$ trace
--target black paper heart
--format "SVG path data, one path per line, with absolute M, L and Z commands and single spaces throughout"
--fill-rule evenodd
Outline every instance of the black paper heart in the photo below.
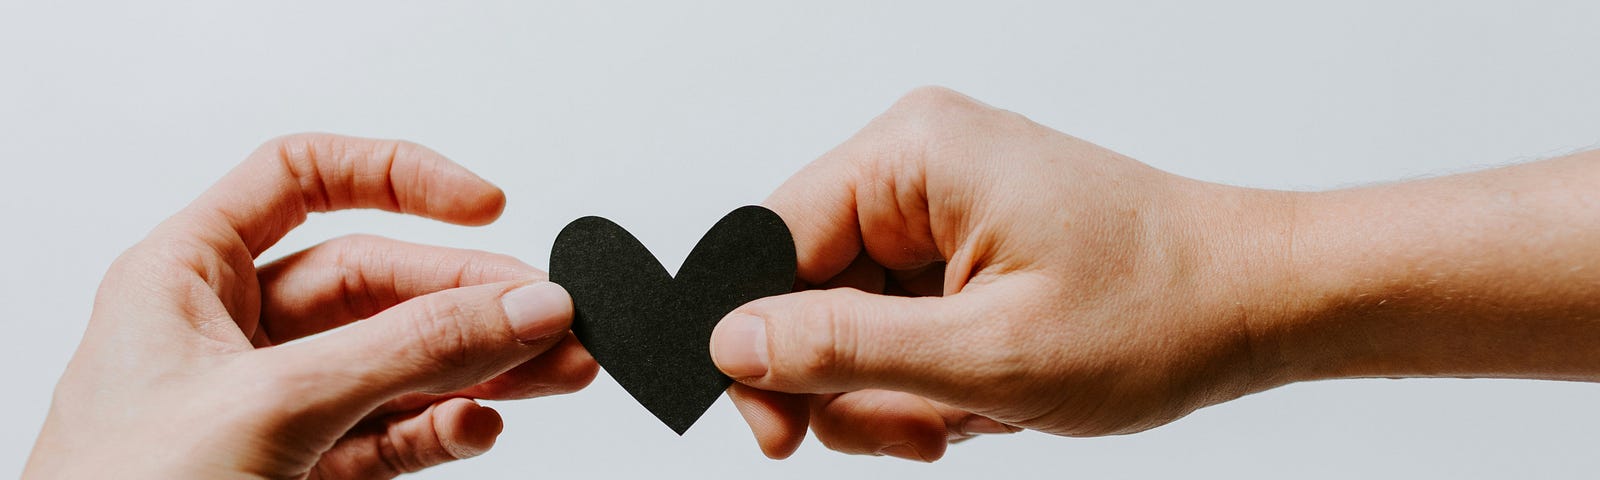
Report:
M 643 406 L 681 436 L 732 382 L 716 368 L 709 355 L 709 340 L 716 323 L 735 308 L 754 299 L 791 292 L 795 280 L 796 255 L 791 234 L 779 215 L 761 206 L 744 206 L 724 216 L 695 246 L 674 278 L 636 238 L 610 220 L 591 216 L 573 221 L 562 230 L 555 241 L 551 256 L 550 280 L 563 286 L 573 298 L 576 313 L 572 331 L 600 365 Z

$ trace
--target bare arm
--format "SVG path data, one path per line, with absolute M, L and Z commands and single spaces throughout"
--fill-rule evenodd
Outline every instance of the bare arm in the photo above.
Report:
M 1473 173 L 1366 188 L 1297 195 L 1288 270 L 1292 314 L 1264 327 L 1277 361 L 1291 379 L 1386 376 L 1508 377 L 1589 381 L 1600 381 L 1600 187 L 1600 153 L 1587 152 L 1556 159 Z
M 781 186 L 767 201 L 795 230 L 801 278 L 812 290 L 752 302 L 723 320 L 710 342 L 713 358 L 737 382 L 732 395 L 769 457 L 792 453 L 808 429 L 833 450 L 932 461 L 943 455 L 948 441 L 1027 428 L 1071 437 L 1131 433 L 1165 424 L 1200 408 L 1296 381 L 1346 377 L 1476 376 L 1600 381 L 1600 154 L 1592 153 L 1463 175 L 1323 193 L 1280 192 L 1226 186 L 1179 177 L 949 91 L 935 88 L 917 90 Z

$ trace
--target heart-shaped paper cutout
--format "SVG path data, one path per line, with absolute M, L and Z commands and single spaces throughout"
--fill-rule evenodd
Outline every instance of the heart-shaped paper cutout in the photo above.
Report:
M 570 223 L 558 235 L 551 254 L 550 280 L 563 286 L 572 297 L 576 311 L 572 329 L 579 340 L 609 374 L 642 405 L 681 436 L 699 418 L 732 382 L 716 368 L 709 355 L 709 341 L 713 328 L 723 316 L 750 300 L 792 292 L 797 259 L 791 234 L 778 214 L 759 206 L 745 206 L 730 212 L 706 233 L 687 258 L 674 278 L 636 238 L 614 223 L 601 217 L 584 217 Z

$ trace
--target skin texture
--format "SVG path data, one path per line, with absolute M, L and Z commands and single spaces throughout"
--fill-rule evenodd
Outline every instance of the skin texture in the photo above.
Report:
M 1069 437 L 1125 434 L 1155 428 L 1204 407 L 1296 381 L 1357 377 L 1444 376 L 1600 380 L 1600 231 L 1600 154 L 1593 153 L 1464 175 L 1322 193 L 1278 192 L 1219 185 L 1178 177 L 942 88 L 914 90 L 852 138 L 796 174 L 766 201 L 795 232 L 803 292 L 753 301 L 723 319 L 711 339 L 712 356 L 737 383 L 731 392 L 766 455 L 783 459 L 797 448 L 808 427 L 831 450 L 932 461 L 942 457 L 948 444 L 980 435 L 1030 429 Z
M 271 141 L 180 213 L 166 221 L 116 261 L 103 280 L 85 336 L 56 389 L 51 409 L 23 477 L 29 478 L 386 478 L 486 452 L 502 429 L 501 416 L 472 399 L 516 399 L 571 392 L 589 384 L 599 368 L 570 335 L 571 300 L 536 269 L 503 255 L 410 244 L 371 236 L 344 237 L 258 267 L 257 256 L 312 213 L 353 208 L 376 208 L 462 224 L 483 225 L 497 218 L 505 203 L 502 191 L 428 149 L 410 143 L 321 135 L 295 135 Z
M 1275 192 L 1212 184 L 1178 177 L 942 88 L 916 89 L 851 139 L 794 176 L 765 203 L 784 218 L 795 235 L 802 292 L 750 302 L 721 321 L 710 342 L 713 359 L 738 382 L 729 392 L 767 456 L 783 459 L 797 448 L 808 429 L 834 451 L 932 461 L 966 438 L 1029 429 L 1069 436 L 1125 434 L 1157 427 L 1206 406 L 1297 381 L 1359 377 L 1507 377 L 1600 382 L 1600 181 L 1600 152 L 1462 175 L 1321 193 Z M 488 224 L 505 206 L 501 191 L 427 149 L 409 143 L 299 134 L 269 142 L 237 169 L 116 261 L 103 281 L 85 337 L 59 384 L 24 478 L 385 478 L 485 452 L 503 427 L 497 413 L 471 400 L 524 398 L 575 391 L 593 380 L 598 367 L 569 334 L 571 300 L 539 271 L 506 256 L 409 244 L 370 236 L 344 237 L 258 267 L 257 257 L 312 212 L 373 207 L 461 224 Z

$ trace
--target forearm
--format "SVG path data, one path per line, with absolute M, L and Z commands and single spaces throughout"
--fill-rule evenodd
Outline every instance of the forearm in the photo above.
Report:
M 1349 377 L 1505 377 L 1600 381 L 1600 187 L 1600 153 L 1591 152 L 1563 158 L 1480 172 L 1373 187 L 1294 195 L 1291 231 L 1287 236 L 1287 309 L 1267 335 L 1287 378 L 1298 380 Z

